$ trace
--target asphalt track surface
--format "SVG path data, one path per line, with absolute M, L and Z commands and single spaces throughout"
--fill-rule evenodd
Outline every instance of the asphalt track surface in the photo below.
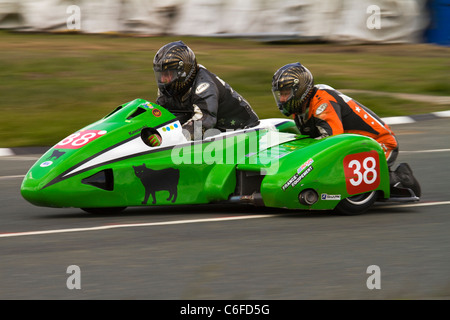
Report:
M 250 206 L 196 206 L 140 208 L 130 208 L 120 214 L 92 215 L 77 209 L 61 209 L 34 207 L 20 196 L 19 189 L 23 176 L 39 155 L 28 155 L 0 157 L 0 299 L 120 299 L 223 300 L 374 299 L 450 299 L 450 126 L 447 118 L 392 126 L 400 141 L 401 151 L 397 163 L 409 162 L 422 186 L 423 198 L 416 204 L 378 203 L 368 213 L 357 216 L 338 216 L 328 212 L 305 212 L 255 208 Z M 73 264 L 79 267 L 81 289 L 68 289 L 67 281 L 72 274 L 67 268 Z M 379 266 L 380 289 L 369 289 L 366 282 L 372 274 L 368 268 L 373 265 Z

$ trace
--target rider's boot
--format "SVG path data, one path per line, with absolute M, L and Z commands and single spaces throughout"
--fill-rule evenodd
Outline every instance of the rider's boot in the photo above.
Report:
M 420 197 L 421 195 L 421 189 L 419 183 L 414 176 L 411 167 L 406 163 L 401 163 L 395 171 L 390 171 L 390 179 L 391 189 L 398 187 L 401 188 L 406 188 L 410 189 L 414 192 L 415 196 Z

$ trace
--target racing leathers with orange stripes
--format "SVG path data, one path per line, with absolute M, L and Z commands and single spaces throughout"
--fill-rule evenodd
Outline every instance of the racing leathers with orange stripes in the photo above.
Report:
M 392 130 L 374 113 L 369 109 L 356 101 L 327 85 L 316 85 L 307 106 L 304 115 L 296 114 L 294 119 L 301 133 L 309 136 L 313 138 L 323 138 L 329 136 L 345 133 L 352 133 L 359 134 L 373 138 L 380 144 L 384 151 L 388 165 L 391 166 L 397 157 L 398 153 L 398 142 Z

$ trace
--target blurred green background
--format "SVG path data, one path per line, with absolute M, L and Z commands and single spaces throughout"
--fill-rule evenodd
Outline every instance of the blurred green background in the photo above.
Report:
M 132 37 L 113 35 L 14 33 L 0 31 L 0 147 L 39 146 L 51 146 L 75 131 L 99 119 L 121 104 L 140 97 L 154 102 L 157 90 L 152 68 L 152 57 L 163 44 L 181 39 L 195 51 L 198 61 L 229 84 L 246 98 L 261 118 L 282 117 L 275 105 L 271 90 L 271 81 L 273 73 L 284 64 L 299 61 L 311 70 L 317 83 L 325 83 L 347 94 L 365 105 L 382 117 L 420 114 L 450 109 L 450 58 L 450 48 L 426 44 L 347 45 L 329 43 L 311 44 L 297 42 L 271 43 L 239 39 L 188 37 Z M 407 93 L 406 97 L 396 93 Z M 448 97 L 441 100 L 437 96 Z

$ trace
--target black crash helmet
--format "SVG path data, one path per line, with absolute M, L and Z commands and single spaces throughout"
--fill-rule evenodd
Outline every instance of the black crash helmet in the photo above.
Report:
M 276 102 L 279 109 L 284 115 L 288 116 L 294 113 L 301 114 L 305 112 L 305 102 L 310 99 L 310 95 L 314 86 L 314 78 L 309 70 L 298 62 L 285 65 L 276 71 L 273 77 L 272 84 L 272 90 Z
M 186 45 L 181 41 L 176 41 L 165 45 L 159 49 L 154 58 L 153 63 L 153 69 L 155 74 L 158 87 L 162 94 L 170 96 L 175 96 L 184 94 L 191 86 L 198 70 L 198 66 L 194 52 Z

